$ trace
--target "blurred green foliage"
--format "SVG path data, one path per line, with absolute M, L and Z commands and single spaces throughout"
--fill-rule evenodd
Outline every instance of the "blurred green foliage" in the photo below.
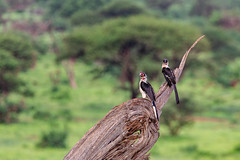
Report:
M 181 56 L 200 35 L 206 35 L 191 52 L 181 79 L 177 85 L 180 94 L 181 106 L 177 106 L 171 98 L 163 109 L 162 118 L 167 119 L 168 123 L 161 123 L 160 138 L 151 151 L 151 159 L 182 159 L 186 160 L 199 159 L 227 159 L 231 160 L 239 159 L 239 132 L 240 106 L 239 95 L 239 74 L 240 32 L 239 25 L 240 5 L 238 0 L 211 0 L 207 1 L 195 0 L 136 0 L 132 1 L 110 0 L 53 0 L 49 1 L 45 0 L 12 0 L 6 1 L 0 0 L 0 30 L 2 31 L 0 39 L 0 73 L 1 101 L 0 114 L 1 122 L 6 123 L 4 116 L 12 122 L 19 122 L 11 125 L 0 124 L 0 159 L 7 159 L 62 159 L 76 142 L 100 119 L 114 106 L 119 104 L 138 94 L 138 71 L 145 71 L 148 75 L 148 79 L 156 90 L 161 83 L 165 81 L 161 73 L 161 60 L 165 57 L 169 59 L 171 68 L 178 66 Z M 72 89 L 69 85 L 69 78 L 61 61 L 69 58 L 78 59 L 72 67 L 78 88 Z M 46 123 L 51 121 L 62 124 L 68 124 L 68 128 L 53 126 Z M 204 117 L 194 121 L 185 121 L 187 117 L 194 117 L 196 116 Z M 173 134 L 181 126 L 177 136 L 170 136 L 171 130 Z M 12 30 L 27 32 L 30 36 L 21 34 Z M 38 23 L 33 29 L 26 24 Z M 36 144 L 41 144 L 46 149 L 36 148 Z M 42 29 L 44 30 L 37 35 L 32 33 Z M 55 63 L 56 58 L 59 63 Z M 169 132 L 169 123 L 171 127 Z
M 133 2 L 120 0 L 116 0 L 109 3 L 108 3 L 102 7 L 100 7 L 94 12 L 90 9 L 83 9 L 76 12 L 71 16 L 71 23 L 74 25 L 80 26 L 85 25 L 91 25 L 99 23 L 110 18 L 125 17 L 146 13 L 143 7 Z
M 139 71 L 143 70 L 146 72 L 156 75 L 159 73 L 159 68 L 147 67 L 148 63 L 157 66 L 163 57 L 172 57 L 170 59 L 173 63 L 179 61 L 182 55 L 178 54 L 184 51 L 195 39 L 201 35 L 199 29 L 193 26 L 172 21 L 172 22 L 144 16 L 133 16 L 135 17 L 122 18 L 106 21 L 102 24 L 91 27 L 86 27 L 78 28 L 64 38 L 64 42 L 65 48 L 61 51 L 63 51 L 58 57 L 58 59 L 73 58 L 78 58 L 84 61 L 97 61 L 99 65 L 104 67 L 97 67 L 103 69 L 98 71 L 98 73 L 112 72 L 109 68 L 115 67 L 119 69 L 117 76 L 125 87 L 126 84 L 130 85 L 131 97 L 136 98 L 136 87 L 134 86 L 135 76 Z M 199 51 L 206 51 L 209 47 L 208 41 L 205 39 L 195 48 Z
M 5 50 L 11 53 L 11 54 L 15 59 L 19 61 L 19 65 L 18 68 L 22 70 L 23 70 L 31 66 L 32 54 L 32 48 L 31 44 L 30 39 L 29 37 L 21 34 L 15 33 L 5 33 L 4 35 L 3 33 L 0 39 L 0 48 Z
M 168 103 L 164 109 L 164 111 L 162 114 L 162 122 L 167 125 L 170 135 L 175 136 L 177 136 L 182 128 L 189 125 L 193 123 L 193 120 L 191 116 L 192 116 L 197 113 L 201 113 L 200 112 L 202 109 L 194 102 L 189 97 L 181 97 L 181 100 L 179 104 L 178 105 L 174 104 L 177 102 L 173 101 L 170 101 L 170 103 Z
M 235 0 L 228 0 L 230 1 L 221 0 L 215 1 L 217 0 L 212 0 L 206 1 L 196 0 L 196 1 L 192 9 L 191 13 L 194 15 L 200 16 L 204 16 L 209 17 L 214 11 L 219 10 L 225 11 L 226 10 L 239 10 L 240 4 L 240 2 Z
M 8 7 L 6 2 L 4 0 L 0 0 L 0 20 L 2 20 L 2 15 L 6 12 L 7 8 Z
M 116 0 L 118 1 L 113 1 L 109 3 L 108 3 L 102 8 L 100 12 L 103 16 L 108 17 L 125 17 L 133 15 L 135 15 L 139 14 L 144 13 L 144 11 L 142 7 L 135 3 L 130 1 L 124 0 Z
M 0 64 L 0 89 L 1 93 L 7 93 L 13 90 L 17 89 L 17 87 L 21 84 L 21 80 L 17 77 L 18 72 L 24 70 L 25 70 L 31 66 L 32 62 L 32 52 L 33 52 L 31 44 L 28 38 L 22 35 L 10 33 L 2 34 L 0 38 L 0 55 L 1 59 Z
M 219 75 L 219 81 L 223 83 L 224 85 L 229 86 L 229 85 L 235 87 L 240 80 L 240 74 L 239 70 L 240 66 L 240 58 L 237 58 L 234 60 L 228 65 L 220 70 Z
M 43 148 L 48 147 L 61 148 L 65 148 L 66 146 L 66 139 L 68 135 L 68 132 L 66 128 L 65 127 L 63 128 L 59 127 L 59 125 L 55 124 L 51 124 L 50 127 L 49 131 L 47 132 L 42 133 L 41 140 L 37 144 L 38 147 L 42 147 Z
M 5 98 L 1 97 L 0 102 L 0 123 L 8 123 L 17 122 L 18 120 L 17 114 L 23 111 L 24 107 L 25 107 L 24 102 L 20 101 L 22 102 L 16 102 L 13 100 L 9 98 Z
M 92 12 L 92 10 L 83 10 L 78 11 L 72 15 L 71 19 L 71 23 L 74 25 L 80 26 L 83 25 L 92 25 L 103 21 L 104 19 L 105 18 L 98 13 L 100 12 Z

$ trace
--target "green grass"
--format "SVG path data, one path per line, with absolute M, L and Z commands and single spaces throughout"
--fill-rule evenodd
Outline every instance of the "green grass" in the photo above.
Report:
M 152 160 L 176 159 L 183 160 L 201 159 L 204 160 L 217 159 L 221 160 L 230 159 L 234 160 L 240 158 L 240 153 L 234 151 L 235 147 L 240 143 L 236 140 L 240 138 L 239 131 L 240 127 L 236 125 L 234 126 L 228 123 L 214 122 L 197 122 L 193 127 L 184 129 L 179 136 L 175 137 L 168 136 L 164 127 L 161 128 L 160 131 L 162 133 L 159 139 L 155 145 L 152 149 Z
M 240 127 L 238 126 L 233 126 L 227 123 L 223 124 L 218 122 L 198 122 L 193 127 L 184 129 L 179 136 L 173 137 L 169 136 L 165 127 L 161 126 L 160 132 L 161 134 L 159 139 L 150 152 L 151 152 L 151 159 L 154 160 L 174 159 L 185 160 L 200 159 L 204 160 L 217 159 L 221 160 L 230 159 L 234 160 L 240 158 L 240 153 L 233 150 L 239 143 L 240 133 L 239 135 Z M 63 149 L 55 149 L 49 148 L 41 149 L 36 147 L 36 143 L 39 141 L 40 133 L 49 129 L 48 124 L 42 121 L 33 121 L 35 122 L 13 124 L 9 125 L 0 125 L 0 131 L 1 137 L 0 142 L 0 159 L 10 160 L 19 159 L 29 160 L 32 159 L 38 160 L 47 159 L 62 159 L 79 139 L 97 122 L 95 121 L 77 121 L 68 123 L 69 131 L 69 135 L 67 141 L 67 148 Z
M 93 69 L 92 66 L 86 65 L 79 62 L 75 66 L 76 81 L 78 85 L 78 89 L 73 89 L 69 87 L 67 75 L 62 65 L 56 65 L 54 61 L 54 55 L 48 54 L 40 57 L 35 68 L 19 75 L 26 81 L 28 86 L 34 94 L 34 97 L 25 98 L 26 110 L 19 115 L 19 122 L 14 124 L 0 124 L 0 159 L 7 160 L 23 159 L 24 160 L 47 160 L 45 159 L 57 160 L 62 159 L 84 134 L 113 107 L 129 99 L 129 93 L 116 87 L 119 83 L 115 78 L 107 74 L 99 79 L 94 79 L 93 75 L 88 73 Z M 185 128 L 181 131 L 179 136 L 173 137 L 169 136 L 167 129 L 164 125 L 161 125 L 160 132 L 160 137 L 150 152 L 152 160 L 190 160 L 194 159 L 201 160 L 231 160 L 240 159 L 240 153 L 237 146 L 240 146 L 240 128 L 239 123 L 232 123 L 231 119 L 235 118 L 235 122 L 239 121 L 239 111 L 236 106 L 240 104 L 238 99 L 236 99 L 239 91 L 232 89 L 226 89 L 216 84 L 209 86 L 208 82 L 204 80 L 194 81 L 186 78 L 179 82 L 178 86 L 181 96 L 190 96 L 205 109 L 203 113 L 199 113 L 198 116 L 216 117 L 225 119 L 227 121 L 213 122 L 196 122 L 193 126 Z M 50 130 L 50 126 L 55 123 L 65 125 L 67 124 L 68 131 L 67 144 L 66 148 L 39 148 L 35 145 L 40 141 L 42 133 Z M 59 72 L 59 84 L 55 85 L 52 83 L 49 74 Z M 21 99 L 22 97 L 15 94 L 10 96 L 14 99 Z M 153 87 L 158 89 L 160 82 L 153 82 Z M 47 117 L 35 118 L 41 114 Z M 208 95 L 212 98 L 207 99 Z M 236 107 L 228 107 L 231 105 Z M 192 90 L 193 86 L 196 89 Z
M 27 99 L 27 103 L 28 105 L 40 110 L 49 110 L 49 109 L 53 112 L 63 109 L 68 109 L 73 111 L 74 116 L 78 116 L 86 118 L 99 118 L 99 112 L 103 112 L 103 114 L 100 114 L 101 117 L 107 113 L 112 107 L 121 103 L 128 100 L 129 95 L 125 92 L 116 88 L 115 84 L 118 83 L 114 77 L 107 75 L 100 79 L 94 79 L 94 76 L 89 73 L 92 68 L 89 66 L 78 63 L 75 66 L 75 72 L 76 80 L 78 87 L 77 89 L 72 89 L 69 84 L 65 69 L 59 64 L 58 66 L 54 64 L 54 55 L 49 55 L 41 58 L 40 61 L 34 70 L 27 71 L 29 76 L 25 74 L 21 75 L 28 83 L 29 87 L 34 91 L 35 96 Z M 50 74 L 55 72 L 59 72 L 60 81 L 58 85 L 53 85 L 50 78 Z M 91 112 L 95 110 L 88 108 L 95 108 L 98 112 Z M 57 90 L 53 91 L 56 86 Z

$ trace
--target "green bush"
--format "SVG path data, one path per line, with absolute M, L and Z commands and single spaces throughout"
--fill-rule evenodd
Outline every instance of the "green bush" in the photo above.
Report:
M 105 5 L 101 11 L 101 14 L 106 17 L 125 17 L 142 13 L 144 13 L 144 12 L 143 8 L 137 5 L 137 4 L 130 1 L 124 0 L 116 0 L 118 1 L 113 1 L 106 5 Z
M 71 96 L 69 88 L 63 86 L 61 87 L 57 86 L 53 86 L 51 90 L 51 97 L 56 100 L 68 100 L 72 97 Z
M 67 109 L 64 109 L 59 111 L 55 114 L 53 114 L 48 111 L 46 111 L 38 110 L 34 112 L 33 117 L 34 119 L 43 120 L 61 120 L 59 119 L 69 121 L 73 119 L 73 116 L 71 111 Z
M 239 152 L 240 152 L 240 144 L 239 144 L 234 147 L 234 151 Z
M 53 28 L 59 31 L 63 31 L 67 29 L 69 26 L 68 27 L 69 24 L 67 20 L 60 17 L 56 17 L 58 16 L 54 17 L 51 19 L 51 20 Z
M 31 66 L 33 61 L 32 54 L 32 46 L 28 37 L 24 35 L 15 33 L 5 33 L 7 34 L 2 34 L 0 37 L 0 87 L 0 91 L 7 94 L 7 93 L 17 89 L 17 87 L 21 84 L 21 80 L 17 75 L 17 73 L 21 71 L 25 71 L 27 69 Z
M 39 147 L 43 148 L 47 147 L 58 148 L 65 148 L 66 146 L 66 140 L 68 133 L 66 129 L 60 129 L 59 127 L 53 126 L 52 126 L 50 130 L 47 132 L 42 133 L 40 142 L 36 145 Z
M 200 110 L 195 103 L 191 101 L 191 99 L 183 97 L 180 97 L 180 103 L 178 104 L 177 105 L 175 101 L 169 101 L 171 102 L 167 104 L 163 111 L 162 116 L 162 121 L 168 128 L 170 135 L 175 136 L 177 136 L 182 128 L 189 125 L 193 123 L 193 121 L 191 117 L 194 113 Z
M 207 37 L 209 40 L 212 50 L 214 54 L 214 58 L 213 60 L 217 61 L 219 63 L 226 63 L 227 61 L 232 60 L 237 57 L 239 56 L 240 49 L 238 43 L 239 43 L 240 35 L 238 32 L 236 32 L 230 31 L 215 27 L 210 27 L 208 26 L 204 28 L 204 33 Z
M 71 23 L 74 25 L 90 25 L 98 23 L 102 21 L 104 17 L 102 16 L 97 12 L 89 11 L 90 10 L 86 10 L 82 11 L 79 11 L 72 15 L 71 19 Z
M 240 58 L 236 58 L 236 59 L 224 67 L 220 70 L 218 76 L 217 75 L 217 80 L 221 83 L 226 86 L 233 86 L 233 87 L 237 85 L 239 83 L 240 79 L 240 74 L 239 70 L 240 66 Z
M 25 69 L 32 65 L 32 45 L 29 36 L 18 33 L 4 33 L 6 34 L 2 34 L 0 38 L 0 48 L 5 50 L 9 52 L 14 58 L 18 60 L 20 66 L 18 67 L 21 69 Z
M 73 119 L 73 116 L 71 110 L 65 109 L 61 110 L 58 112 L 58 116 L 61 120 L 62 119 L 69 121 Z
M 52 114 L 47 111 L 41 111 L 39 110 L 35 112 L 33 116 L 34 119 L 44 120 L 48 120 L 52 118 L 53 117 Z
M 49 46 L 49 45 L 41 39 L 37 39 L 33 41 L 33 47 L 38 53 L 42 54 L 46 54 L 47 50 L 48 52 Z
M 9 123 L 16 122 L 18 117 L 18 115 L 24 108 L 24 103 L 23 101 L 17 102 L 12 101 L 5 97 L 6 98 L 0 99 L 0 123 Z
M 196 144 L 192 144 L 185 147 L 182 147 L 181 150 L 189 153 L 196 152 L 198 150 L 198 146 Z

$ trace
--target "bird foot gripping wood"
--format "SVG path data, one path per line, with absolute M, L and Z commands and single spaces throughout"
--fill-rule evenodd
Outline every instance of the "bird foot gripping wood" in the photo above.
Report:
M 151 101 L 147 99 L 141 98 L 136 98 L 123 103 L 115 107 L 101 120 L 86 133 L 75 145 L 65 157 L 64 160 L 132 160 L 143 160 L 148 159 L 149 155 L 148 152 L 156 142 L 159 136 L 159 124 L 154 115 Z M 168 87 L 166 83 L 163 83 L 160 88 L 156 96 L 156 106 L 160 115 L 162 108 L 168 100 L 172 92 L 173 88 Z M 184 67 L 186 59 L 190 51 L 204 36 L 202 36 L 196 41 L 184 55 L 180 64 L 179 68 L 174 70 L 177 82 L 178 81 Z

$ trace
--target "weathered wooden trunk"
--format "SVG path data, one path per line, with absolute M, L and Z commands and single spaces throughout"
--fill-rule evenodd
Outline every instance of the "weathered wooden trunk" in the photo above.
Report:
M 148 159 L 149 155 L 147 153 L 152 147 L 156 142 L 159 136 L 159 124 L 154 115 L 151 101 L 147 99 L 141 98 L 135 98 L 119 105 L 114 107 L 107 115 L 88 131 L 75 145 L 65 157 L 64 160 L 132 160 L 143 160 Z M 168 87 L 166 83 L 163 83 L 160 87 L 156 95 L 156 105 L 160 118 L 162 107 L 165 105 L 173 90 L 173 88 Z M 178 81 L 183 69 L 188 55 L 191 49 L 196 45 L 198 41 L 204 37 L 203 35 L 196 41 L 184 55 L 180 64 L 174 71 L 177 81 Z

